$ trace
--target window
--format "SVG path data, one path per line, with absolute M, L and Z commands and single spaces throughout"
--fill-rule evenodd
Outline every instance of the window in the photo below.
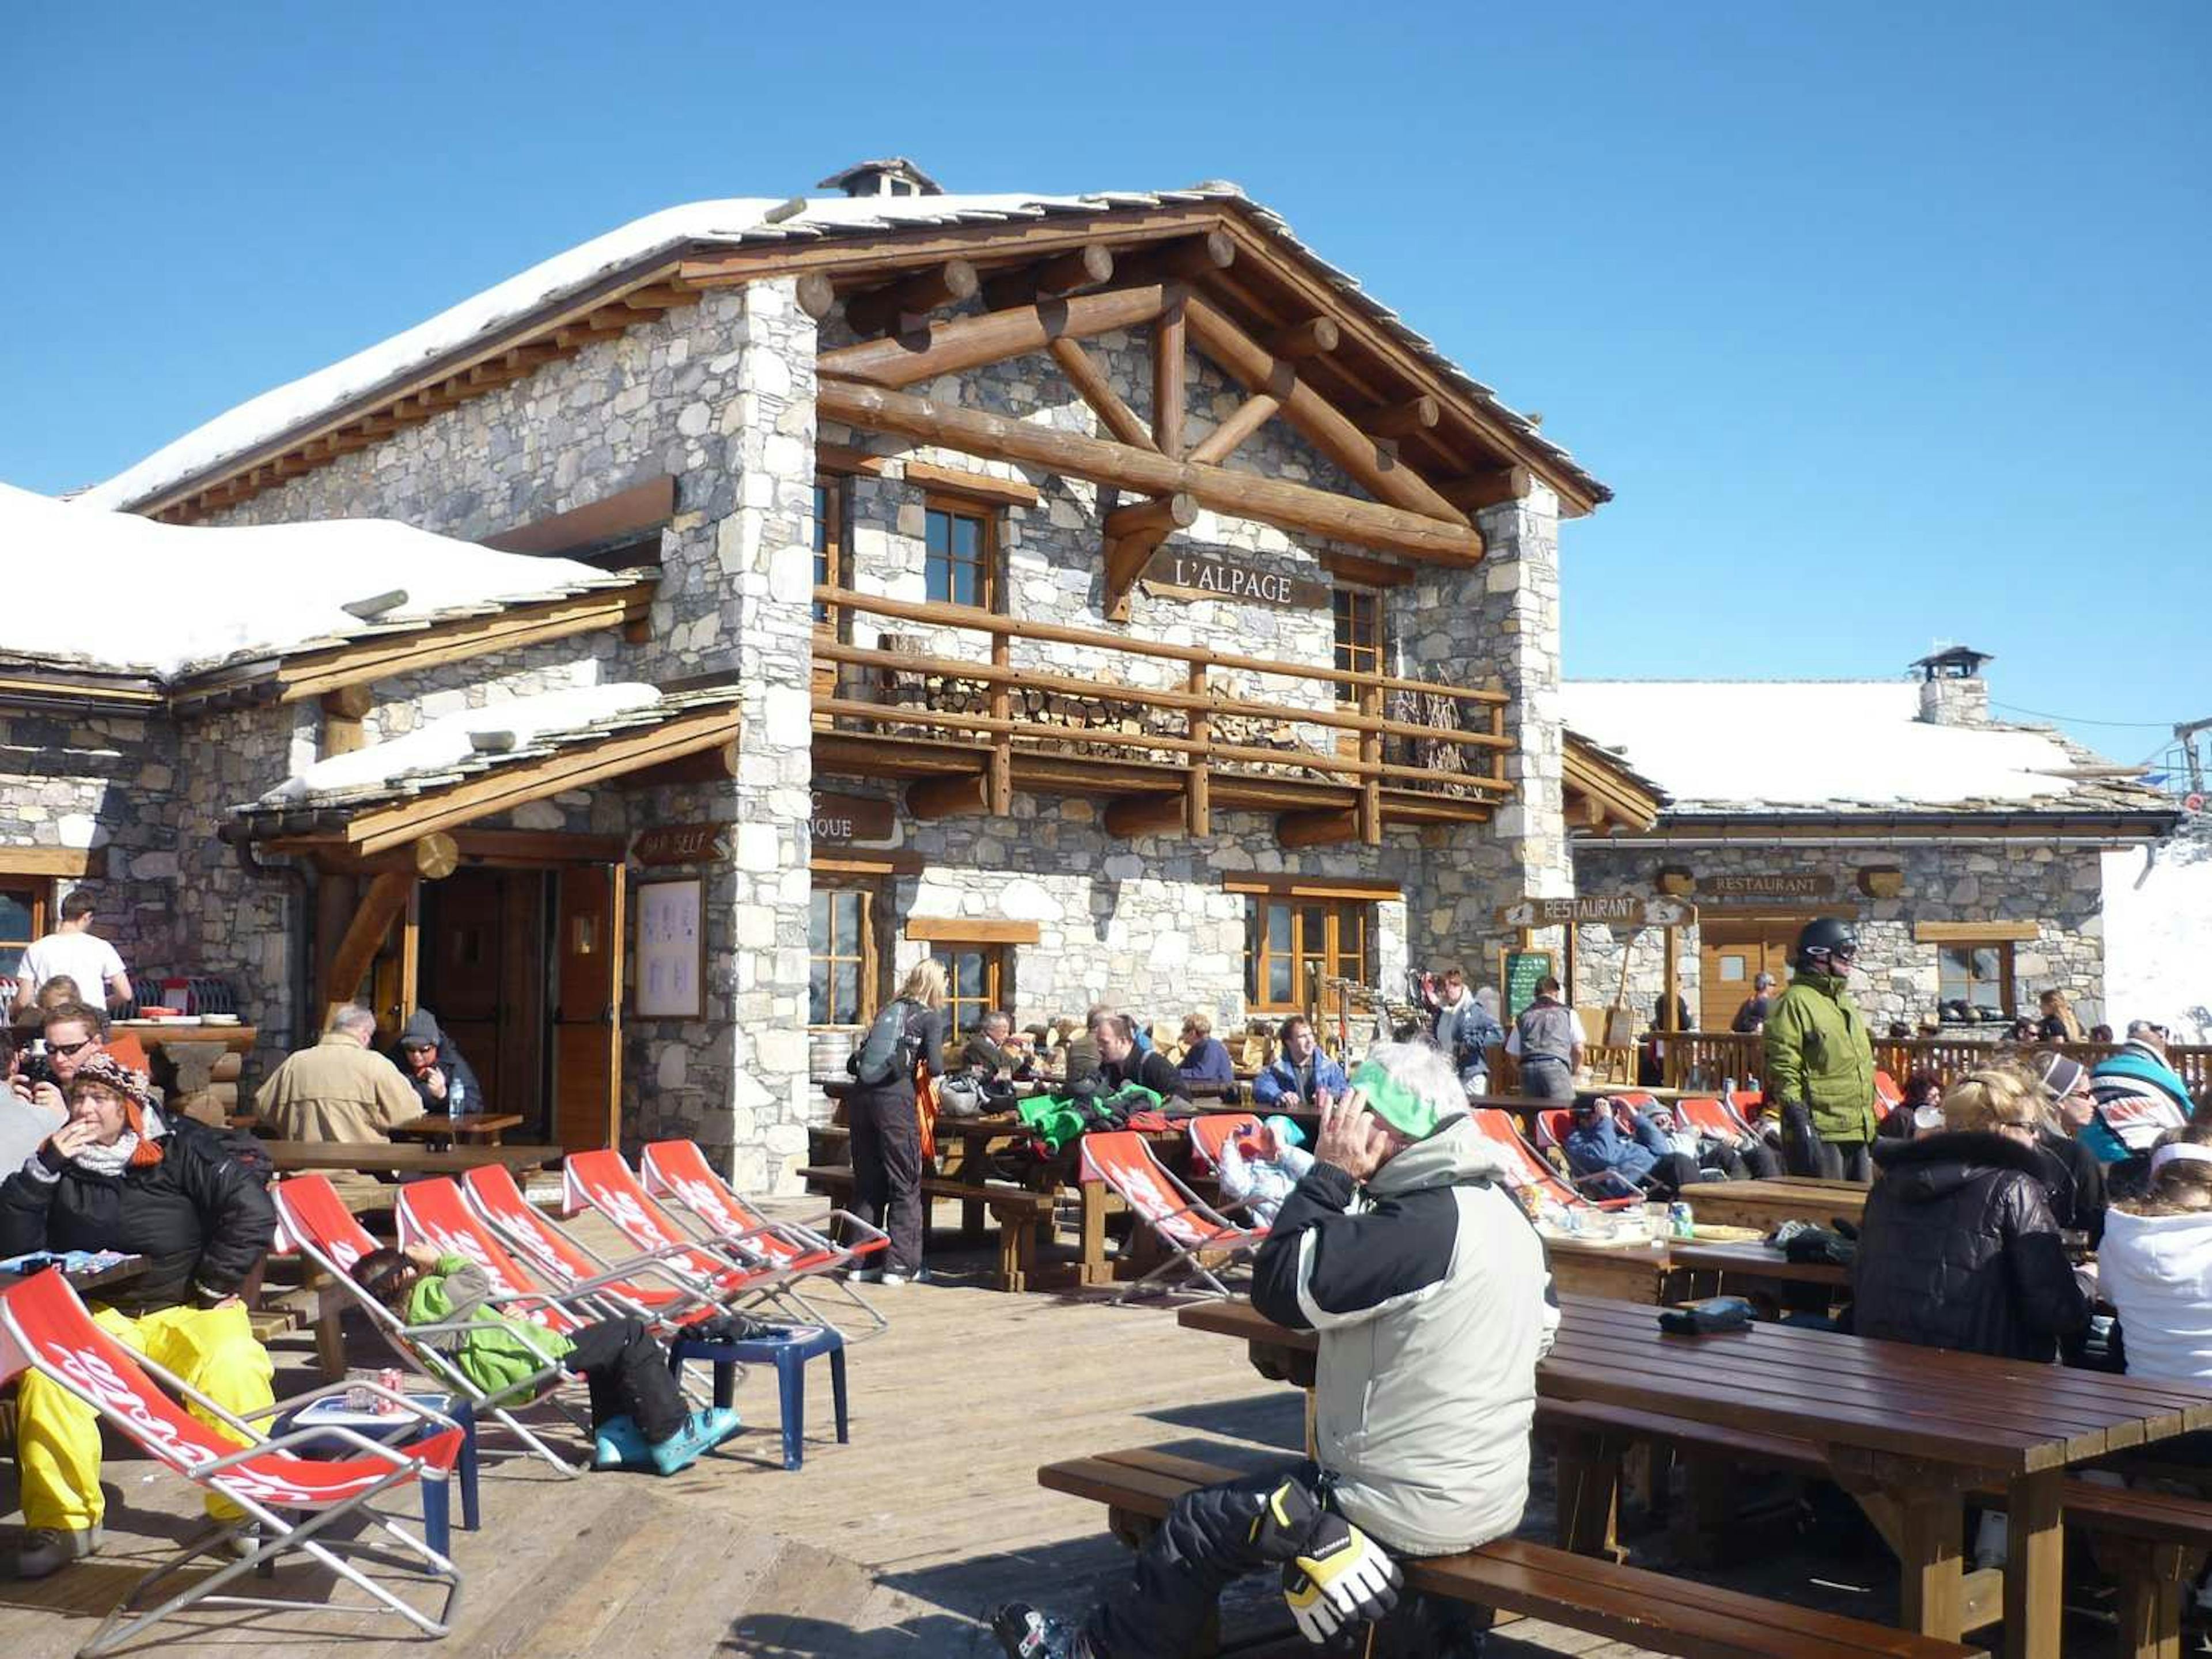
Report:
M 813 580 L 817 586 L 842 586 L 845 580 L 845 480 L 835 476 L 817 477 L 813 490 Z M 829 607 L 817 599 L 812 606 L 812 617 L 817 624 L 826 624 L 830 619 Z
M 932 503 L 926 512 L 927 598 L 931 601 L 990 609 L 995 608 L 997 589 L 992 519 L 987 512 L 972 507 L 947 503 Z
M 1382 666 L 1382 628 L 1381 596 L 1376 592 L 1338 586 L 1333 591 L 1336 667 L 1342 672 L 1380 672 Z M 1340 682 L 1336 688 L 1339 702 L 1357 702 L 1358 688 Z
M 1963 1001 L 1974 1007 L 2010 1017 L 2015 1011 L 2013 974 L 2014 946 L 2010 940 L 1984 943 L 1962 942 L 1943 945 L 1939 956 L 1939 1000 L 1944 1003 Z
M 860 1025 L 872 1018 L 877 1003 L 875 963 L 873 890 L 868 888 L 823 887 L 817 884 L 810 898 L 810 1025 Z
M 949 993 L 947 1008 L 948 1044 L 957 1044 L 975 1028 L 984 1013 L 1009 1006 L 1013 988 L 1011 947 L 1002 945 L 946 941 L 933 945 L 933 955 L 946 969 Z
M 46 930 L 45 920 L 46 883 L 15 881 L 0 884 L 0 975 L 11 979 L 17 972 L 22 954 Z
M 1326 978 L 1342 977 L 1364 984 L 1372 984 L 1375 904 L 1365 901 L 1316 899 L 1254 894 L 1246 897 L 1246 997 L 1253 1009 L 1281 1012 L 1305 1006 L 1314 971 Z

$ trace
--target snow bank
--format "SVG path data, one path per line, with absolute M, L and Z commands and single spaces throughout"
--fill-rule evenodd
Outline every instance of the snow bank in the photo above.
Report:
M 1628 764 L 1668 791 L 1677 811 L 1719 803 L 1808 808 L 1835 804 L 1885 806 L 1954 805 L 1970 802 L 2025 802 L 2065 794 L 2073 786 L 2061 776 L 2077 763 L 2056 738 L 2032 732 L 1936 726 L 1920 721 L 1917 682 L 1682 682 L 1579 681 L 1562 685 L 1559 708 L 1567 726 L 1605 746 L 1622 750 Z
M 358 636 L 376 628 L 435 614 L 608 585 L 608 574 L 572 561 L 499 552 L 385 520 L 344 520 L 268 526 L 213 528 L 173 526 L 0 485 L 0 545 L 10 553 L 10 601 L 0 610 L 0 653 L 82 659 L 95 666 L 169 675 L 227 659 Z M 408 597 L 400 607 L 366 622 L 342 607 L 399 589 Z
M 411 776 L 447 773 L 479 752 L 473 740 L 477 733 L 512 732 L 515 748 L 526 748 L 546 734 L 577 730 L 612 716 L 649 708 L 661 702 L 661 694 L 649 684 L 617 683 L 556 691 L 513 699 L 438 720 L 389 741 L 319 760 L 261 796 L 262 805 L 282 805 L 343 792 L 380 787 Z
M 2212 830 L 2199 829 L 2155 846 L 2106 852 L 2103 856 L 2104 941 L 2106 1018 L 2119 1030 L 2130 1019 L 2150 1018 L 2166 1025 L 2183 1042 L 2212 1042 Z

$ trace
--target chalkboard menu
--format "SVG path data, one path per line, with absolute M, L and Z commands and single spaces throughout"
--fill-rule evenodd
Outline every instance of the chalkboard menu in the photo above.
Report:
M 1504 1005 L 1504 1023 L 1510 1028 L 1535 1000 L 1537 984 L 1554 971 L 1553 956 L 1549 951 L 1502 951 L 1500 980 Z

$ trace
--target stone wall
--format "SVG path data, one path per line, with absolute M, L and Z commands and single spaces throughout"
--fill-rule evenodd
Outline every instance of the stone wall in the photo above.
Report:
M 1653 893 L 1661 866 L 1687 867 L 1700 877 L 1759 872 L 1813 873 L 1833 877 L 1832 904 L 1850 907 L 1861 944 L 1853 994 L 1877 1030 L 1897 1020 L 1914 1026 L 1936 1016 L 1941 945 L 1914 942 L 1917 922 L 2034 923 L 2038 936 L 2014 945 L 2014 981 L 2019 1008 L 2032 1014 L 2038 994 L 2054 986 L 2067 991 L 2085 1024 L 2094 1023 L 2104 982 L 2101 864 L 2098 850 L 2026 842 L 1961 842 L 1942 846 L 1802 847 L 1784 843 L 1721 848 L 1646 849 L 1577 845 L 1573 853 L 1577 890 L 1587 894 Z M 1620 950 L 1607 928 L 1578 928 L 1576 955 L 1577 1000 L 1609 1004 L 1620 984 Z M 1638 939 L 1631 962 L 1629 1003 L 1641 1023 L 1650 1019 L 1663 984 L 1663 957 L 1655 930 Z M 1701 983 L 1698 930 L 1687 927 L 1681 933 L 1681 992 L 1696 1014 Z M 1874 900 L 1858 890 L 1858 872 L 1866 867 L 1894 867 L 1903 871 L 1903 889 L 1895 899 Z

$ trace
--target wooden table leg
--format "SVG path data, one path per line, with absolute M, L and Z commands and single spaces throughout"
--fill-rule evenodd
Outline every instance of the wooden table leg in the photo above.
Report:
M 1110 1283 L 1111 1274 L 1106 1260 L 1104 1229 L 1108 1190 L 1103 1182 L 1086 1180 L 1079 1183 L 1079 1206 L 1080 1237 L 1079 1282 L 1086 1285 Z
M 1557 1534 L 1559 1547 L 1571 1552 L 1619 1561 L 1626 1558 L 1617 1541 L 1622 1443 L 1600 1434 L 1563 1433 L 1556 1442 Z
M 313 1330 L 319 1370 L 326 1382 L 341 1381 L 347 1373 L 340 1314 L 345 1301 L 343 1291 L 330 1282 L 319 1268 L 303 1256 L 302 1286 L 313 1294 L 314 1309 Z
M 2203 1553 L 2183 1546 L 2107 1536 L 2095 1539 L 2093 1548 L 2099 1566 L 2118 1582 L 2118 1648 L 2125 1659 L 2180 1659 L 2182 1599 L 2203 1565 Z
M 1962 1498 L 1955 1490 L 1939 1492 L 1916 1492 L 1895 1497 L 1899 1534 L 1895 1541 L 1901 1559 L 1900 1624 L 1927 1636 L 1954 1642 L 1961 1640 L 1964 1630 L 1961 1542 L 1964 1524 Z
M 2060 1499 L 2061 1472 L 2057 1470 L 2017 1478 L 2009 1483 L 2007 1502 L 2008 1522 L 2008 1559 L 2004 1584 L 2005 1650 L 2008 1659 L 2059 1659 L 2063 1607 L 2063 1519 Z

